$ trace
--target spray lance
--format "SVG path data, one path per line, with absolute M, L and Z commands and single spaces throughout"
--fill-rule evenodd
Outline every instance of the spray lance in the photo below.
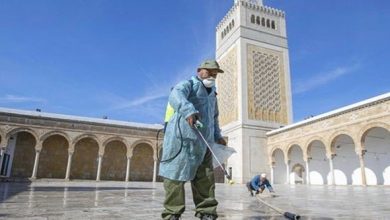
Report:
M 193 127 L 196 132 L 206 145 L 212 154 L 214 158 L 217 162 L 221 169 L 223 170 L 224 174 L 228 180 L 228 182 L 230 185 L 234 184 L 234 181 L 233 181 L 231 176 L 228 173 L 225 168 L 224 168 L 219 160 L 211 147 L 200 131 L 199 129 L 203 128 L 203 124 L 198 120 L 197 119 Z

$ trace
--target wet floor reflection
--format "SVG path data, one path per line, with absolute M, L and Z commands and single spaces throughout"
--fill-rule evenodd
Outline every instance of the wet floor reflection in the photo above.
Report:
M 0 219 L 8 218 L 21 219 L 114 219 L 160 219 L 165 194 L 162 183 L 149 183 L 131 182 L 127 183 L 117 182 L 79 182 L 75 181 L 67 182 L 43 182 L 38 181 L 31 183 L 0 183 L 0 213 L 4 215 Z M 281 209 L 301 215 L 301 219 L 314 220 L 351 219 L 386 219 L 390 214 L 390 210 L 387 205 L 390 197 L 390 188 L 382 187 L 369 187 L 365 188 L 353 187 L 326 187 L 274 185 L 279 197 L 267 197 L 265 194 L 263 199 Z M 276 220 L 285 218 L 273 210 L 262 204 L 255 198 L 248 195 L 244 185 L 237 184 L 233 186 L 218 184 L 216 188 L 216 196 L 219 203 L 218 212 L 220 216 L 218 220 L 241 219 L 250 219 L 254 220 L 263 219 Z M 183 219 L 195 220 L 194 213 L 194 206 L 192 200 L 191 185 L 186 184 L 186 210 L 183 215 Z

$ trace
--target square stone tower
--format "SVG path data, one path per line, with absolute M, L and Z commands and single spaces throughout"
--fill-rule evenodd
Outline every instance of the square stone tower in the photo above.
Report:
M 217 79 L 219 115 L 220 123 L 224 136 L 228 137 L 229 145 L 235 148 L 237 152 L 226 163 L 227 168 L 231 167 L 233 179 L 237 182 L 244 182 L 260 172 L 270 173 L 270 165 L 268 160 L 266 144 L 266 132 L 290 123 L 292 119 L 292 109 L 288 47 L 287 42 L 285 14 L 279 10 L 265 6 L 261 0 L 236 0 L 233 6 L 219 24 L 216 29 L 216 57 L 225 73 L 219 74 Z

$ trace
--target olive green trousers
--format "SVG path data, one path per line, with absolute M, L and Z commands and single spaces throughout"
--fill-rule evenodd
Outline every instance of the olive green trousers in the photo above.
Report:
M 193 199 L 196 209 L 195 216 L 200 217 L 204 214 L 209 214 L 217 216 L 217 212 L 216 211 L 218 203 L 215 198 L 215 184 L 214 173 L 212 163 L 212 154 L 208 149 L 205 157 L 198 169 L 195 178 L 191 182 L 191 186 L 193 195 Z M 164 178 L 165 199 L 164 204 L 164 210 L 162 213 L 162 219 L 170 219 L 174 215 L 180 215 L 184 212 L 185 208 L 185 191 L 184 186 L 185 182 L 183 181 L 169 180 L 171 179 Z

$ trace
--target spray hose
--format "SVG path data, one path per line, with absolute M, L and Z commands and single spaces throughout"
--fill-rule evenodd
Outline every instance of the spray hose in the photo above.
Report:
M 223 166 L 213 151 L 211 147 L 200 131 L 200 130 L 198 129 L 203 127 L 203 124 L 198 120 L 197 120 L 193 127 L 195 131 L 196 131 L 198 135 L 203 141 L 206 145 L 212 154 L 214 158 L 217 162 L 221 169 L 223 170 L 224 174 L 228 180 L 229 185 L 230 184 L 233 184 L 234 182 L 231 177 Z

